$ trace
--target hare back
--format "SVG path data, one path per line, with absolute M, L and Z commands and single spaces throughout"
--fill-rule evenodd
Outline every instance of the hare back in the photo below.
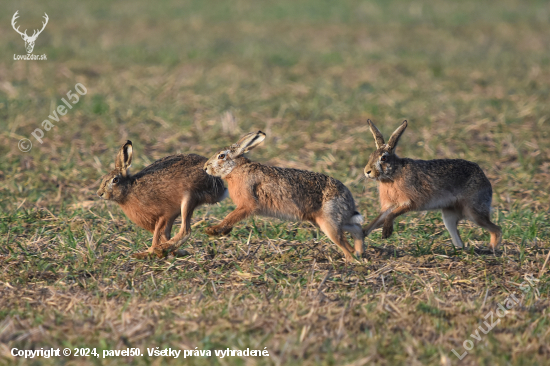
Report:
M 199 155 L 193 154 L 178 154 L 165 157 L 154 162 L 142 170 L 138 173 L 134 175 L 134 178 L 138 179 L 142 177 L 157 174 L 177 174 L 189 170 L 194 171 L 194 168 L 198 167 L 202 168 L 202 166 L 207 159 Z
M 354 215 L 355 205 L 352 195 L 345 185 L 335 179 L 320 173 L 295 169 L 274 167 L 252 162 L 237 166 L 226 178 L 230 195 L 235 203 L 239 206 L 248 206 L 258 214 L 286 219 L 297 220 L 315 221 L 316 217 L 323 214 L 328 210 L 332 214 L 338 214 L 348 220 Z
M 222 179 L 208 175 L 203 168 L 204 164 L 207 160 L 205 157 L 194 154 L 179 154 L 166 157 L 155 162 L 136 174 L 132 178 L 132 192 L 135 193 L 139 200 L 145 202 L 150 201 L 151 204 L 161 201 L 176 201 L 180 204 L 184 193 L 190 193 L 196 199 L 197 204 L 210 203 L 217 203 L 221 198 L 225 190 Z
M 478 204 L 486 204 L 487 199 L 490 206 L 492 191 L 490 182 L 480 167 L 475 163 L 460 159 L 448 159 L 424 160 L 402 159 L 402 167 L 391 182 L 380 182 L 380 195 L 382 208 L 386 209 L 392 206 L 399 206 L 408 205 L 414 210 L 429 210 L 455 206 L 474 201 Z

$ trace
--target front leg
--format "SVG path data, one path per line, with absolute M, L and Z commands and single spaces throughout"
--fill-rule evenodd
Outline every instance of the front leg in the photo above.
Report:
M 369 224 L 363 229 L 364 236 L 366 237 L 374 230 L 378 228 L 383 224 L 385 219 L 387 216 L 392 210 L 391 207 L 389 210 L 383 211 Z
M 240 221 L 245 219 L 253 213 L 250 209 L 243 207 L 238 207 L 225 217 L 224 220 L 217 225 L 209 227 L 207 227 L 205 231 L 207 235 L 213 236 L 226 235 L 230 233 L 234 225 Z
M 146 259 L 151 257 L 155 254 L 157 249 L 161 243 L 166 241 L 170 238 L 170 234 L 173 223 L 177 216 L 172 218 L 167 219 L 164 217 L 159 218 L 159 219 L 155 225 L 155 228 L 153 234 L 153 238 L 151 247 L 145 252 L 134 253 L 131 257 L 138 259 Z
M 382 239 L 386 239 L 390 237 L 393 232 L 393 223 L 395 218 L 412 210 L 410 206 L 406 205 L 407 206 L 400 206 L 396 208 L 388 214 L 384 221 L 383 226 L 382 235 Z
M 181 208 L 182 225 L 178 233 L 171 239 L 163 243 L 159 244 L 155 250 L 155 254 L 159 257 L 166 256 L 170 252 L 176 256 L 184 255 L 187 251 L 179 251 L 178 247 L 184 244 L 188 240 L 191 235 L 191 221 L 194 210 L 197 206 L 196 201 L 190 196 L 185 196 L 182 201 Z

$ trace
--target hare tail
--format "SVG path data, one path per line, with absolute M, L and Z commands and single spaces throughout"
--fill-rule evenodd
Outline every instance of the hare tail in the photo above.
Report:
M 355 211 L 349 222 L 349 224 L 356 224 L 360 225 L 364 222 L 364 218 L 363 217 L 359 212 Z

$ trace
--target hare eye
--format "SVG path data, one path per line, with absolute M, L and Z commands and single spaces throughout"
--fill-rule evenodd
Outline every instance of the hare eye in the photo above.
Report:
M 117 184 L 119 182 L 119 178 L 118 177 L 114 177 L 112 180 L 112 183 Z
M 222 153 L 223 154 L 219 154 L 218 156 L 218 159 L 224 159 L 226 155 Z
M 387 157 L 386 159 L 386 156 L 383 156 L 379 159 L 382 161 L 386 161 Z

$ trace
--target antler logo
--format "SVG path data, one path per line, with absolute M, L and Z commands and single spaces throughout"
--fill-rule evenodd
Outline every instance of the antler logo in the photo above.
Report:
M 25 43 L 25 47 L 28 54 L 32 53 L 36 40 L 38 36 L 44 29 L 47 24 L 49 19 L 46 13 L 44 17 L 46 22 L 41 23 L 44 25 L 40 31 L 34 30 L 33 35 L 29 36 L 26 34 L 27 30 L 24 32 L 19 31 L 19 27 L 16 28 L 16 20 L 19 16 L 17 10 L 12 19 L 11 23 L 13 28 L 16 32 L 20 34 Z

